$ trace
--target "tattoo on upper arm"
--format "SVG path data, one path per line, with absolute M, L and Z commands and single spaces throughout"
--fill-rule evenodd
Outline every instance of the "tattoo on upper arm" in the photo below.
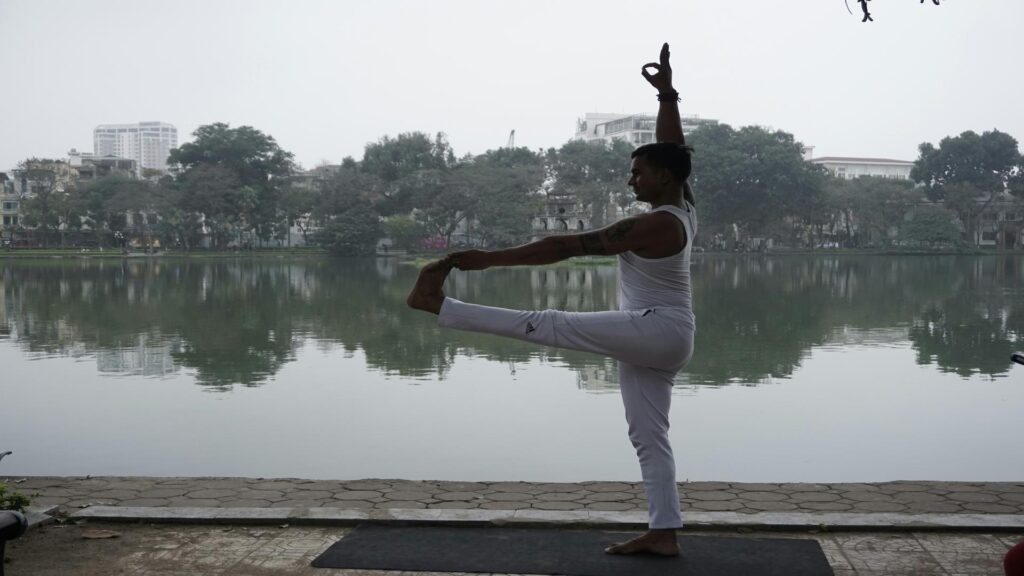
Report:
M 603 254 L 604 251 L 602 242 L 600 237 L 600 233 L 595 231 L 583 234 L 579 236 L 582 253 L 588 255 L 599 254 Z
M 624 240 L 629 231 L 631 230 L 635 223 L 633 220 L 623 220 L 612 227 L 608 232 L 608 237 L 611 242 L 618 242 Z

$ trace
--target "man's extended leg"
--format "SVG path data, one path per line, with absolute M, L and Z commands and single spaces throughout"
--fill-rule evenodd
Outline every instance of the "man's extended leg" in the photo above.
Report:
M 692 345 L 680 336 L 675 341 L 665 329 L 665 324 L 672 321 L 667 317 L 656 317 L 654 310 L 579 312 L 552 310 L 529 311 L 508 309 L 467 303 L 451 298 L 444 298 L 439 313 L 438 323 L 440 327 L 480 332 L 513 338 L 541 345 L 590 352 L 622 361 L 645 366 L 678 367 Z
M 625 554 L 643 552 L 670 555 L 679 554 L 675 532 L 682 524 L 674 458 L 668 435 L 669 419 L 674 371 L 660 370 L 619 362 L 619 381 L 631 443 L 636 448 L 648 502 L 650 531 L 641 537 L 607 549 L 609 553 Z
M 618 311 L 570 312 L 555 310 L 532 311 L 507 309 L 462 302 L 444 295 L 443 284 L 452 267 L 449 259 L 431 262 L 423 268 L 407 300 L 408 306 L 437 314 L 439 327 L 480 332 L 509 337 L 547 346 L 590 352 L 639 366 L 678 370 L 691 355 L 693 344 L 692 316 L 681 315 L 669 309 L 657 309 Z

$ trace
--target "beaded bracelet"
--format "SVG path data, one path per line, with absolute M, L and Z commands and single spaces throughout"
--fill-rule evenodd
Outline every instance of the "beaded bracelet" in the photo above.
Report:
M 681 99 L 678 92 L 673 90 L 672 92 L 659 93 L 657 97 L 659 102 L 673 101 L 677 102 L 681 101 Z

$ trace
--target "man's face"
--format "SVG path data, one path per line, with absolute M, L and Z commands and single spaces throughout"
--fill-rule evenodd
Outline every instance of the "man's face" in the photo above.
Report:
M 627 184 L 634 190 L 637 201 L 650 201 L 652 196 L 661 186 L 660 171 L 650 164 L 643 156 L 632 158 L 631 167 L 631 176 Z

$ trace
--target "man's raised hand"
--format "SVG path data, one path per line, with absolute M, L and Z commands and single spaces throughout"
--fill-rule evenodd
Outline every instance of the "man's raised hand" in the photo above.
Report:
M 661 93 L 671 92 L 674 90 L 672 84 L 672 71 L 669 62 L 670 53 L 668 43 L 664 43 L 660 53 L 660 63 L 647 63 L 642 68 L 642 74 L 647 81 Z M 651 74 L 647 68 L 655 69 L 655 73 Z

